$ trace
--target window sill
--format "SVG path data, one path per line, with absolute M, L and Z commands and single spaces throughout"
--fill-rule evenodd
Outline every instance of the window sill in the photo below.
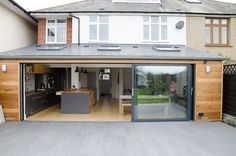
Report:
M 205 45 L 205 47 L 213 47 L 226 48 L 232 48 L 232 46 L 228 45 Z
M 52 42 L 46 42 L 45 44 L 51 45 L 56 44 L 68 44 L 65 42 L 54 42 L 56 43 Z

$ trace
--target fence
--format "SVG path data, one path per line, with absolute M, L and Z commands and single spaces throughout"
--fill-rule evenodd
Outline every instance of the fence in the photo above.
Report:
M 224 83 L 223 94 L 223 113 L 234 116 L 236 117 L 236 64 L 232 65 L 225 65 L 224 68 L 224 80 L 223 78 Z

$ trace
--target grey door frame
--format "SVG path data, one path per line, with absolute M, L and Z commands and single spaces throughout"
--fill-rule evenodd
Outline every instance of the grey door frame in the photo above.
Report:
M 150 122 L 173 121 L 188 121 L 193 120 L 194 112 L 194 91 L 195 85 L 194 87 L 195 75 L 195 65 L 191 64 L 132 64 L 132 106 L 131 121 L 134 122 Z M 188 86 L 187 107 L 187 117 L 184 119 L 181 118 L 181 119 L 176 118 L 172 119 L 137 119 L 135 108 L 136 102 L 136 92 L 135 88 L 136 84 L 136 67 L 139 66 L 186 66 L 187 68 L 187 81 Z

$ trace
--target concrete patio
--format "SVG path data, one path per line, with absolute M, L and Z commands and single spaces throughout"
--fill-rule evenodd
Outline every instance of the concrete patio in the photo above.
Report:
M 235 156 L 236 150 L 236 129 L 221 122 L 174 122 L 140 123 L 116 122 L 118 123 L 108 122 L 106 123 L 102 122 L 22 122 L 20 123 L 9 123 L 0 125 L 0 155 L 3 156 L 82 156 L 165 156 L 191 156 Z

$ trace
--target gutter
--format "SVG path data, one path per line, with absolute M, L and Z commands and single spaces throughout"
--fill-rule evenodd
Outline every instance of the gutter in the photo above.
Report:
M 236 16 L 236 13 L 232 14 L 228 13 L 211 13 L 195 12 L 159 12 L 151 11 L 153 12 L 145 11 L 46 11 L 48 12 L 40 11 L 31 11 L 28 13 L 33 14 L 59 14 L 64 13 L 68 14 L 77 13 L 133 13 L 150 14 L 181 14 L 198 15 L 213 15 L 230 16 Z
M 38 22 L 38 20 L 31 15 L 30 12 L 27 11 L 21 6 L 13 0 L 8 0 L 8 2 L 12 4 L 12 5 L 16 7 L 24 13 L 29 16 L 36 22 Z
M 76 16 L 75 16 L 70 13 L 69 15 L 72 17 L 76 18 L 78 21 L 78 45 L 80 45 L 80 18 Z

